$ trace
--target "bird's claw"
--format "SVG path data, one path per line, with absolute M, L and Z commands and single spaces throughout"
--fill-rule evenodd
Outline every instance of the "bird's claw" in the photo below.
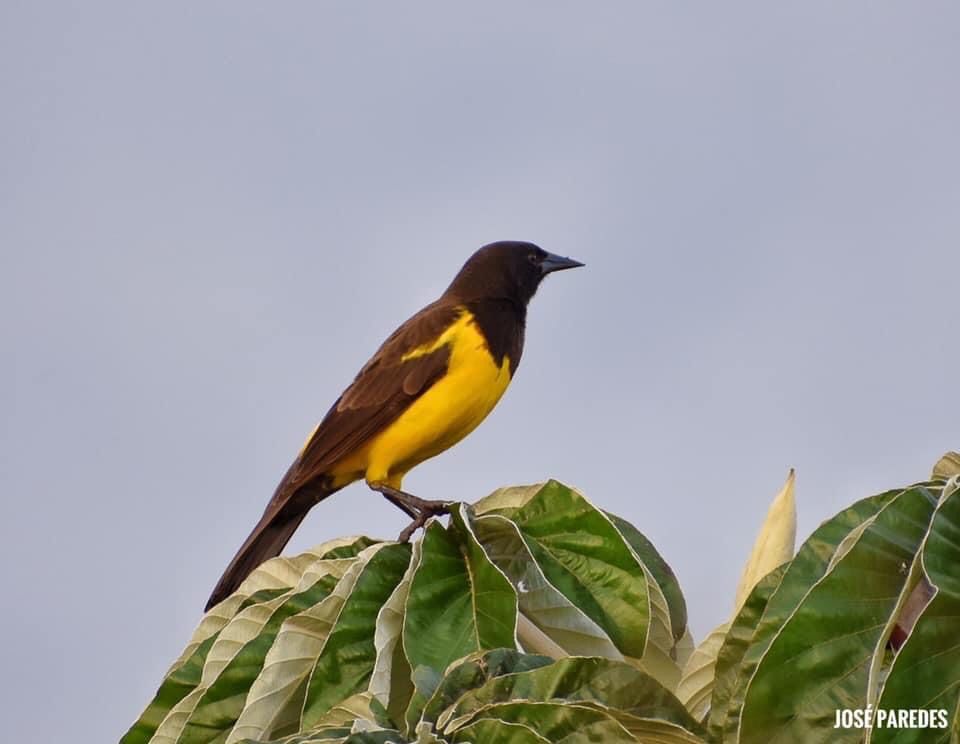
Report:
M 423 501 L 419 513 L 415 516 L 413 520 L 398 536 L 397 541 L 401 543 L 406 543 L 417 529 L 424 527 L 429 520 L 433 517 L 449 513 L 450 509 L 454 502 L 434 501 Z

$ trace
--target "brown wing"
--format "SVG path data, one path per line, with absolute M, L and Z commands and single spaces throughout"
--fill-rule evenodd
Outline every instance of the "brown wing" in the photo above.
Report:
M 403 361 L 403 356 L 412 350 L 432 343 L 458 318 L 459 311 L 456 306 L 438 301 L 426 307 L 403 324 L 382 345 L 328 412 L 296 461 L 292 465 L 278 491 L 289 493 L 325 473 L 339 460 L 362 445 L 393 422 L 424 392 L 446 372 L 450 354 L 449 346 Z

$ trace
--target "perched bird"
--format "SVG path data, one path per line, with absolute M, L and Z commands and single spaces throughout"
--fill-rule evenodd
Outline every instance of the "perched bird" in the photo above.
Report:
M 205 606 L 207 610 L 231 594 L 258 564 L 279 554 L 312 506 L 359 478 L 413 518 L 398 539 L 405 541 L 433 515 L 445 513 L 450 502 L 426 501 L 400 490 L 403 477 L 411 468 L 451 447 L 472 431 L 493 409 L 514 375 L 522 353 L 527 305 L 545 276 L 552 272 L 582 266 L 580 262 L 548 253 L 530 242 L 504 241 L 483 246 L 470 257 L 441 296 L 402 324 L 379 348 L 317 426 L 282 479 L 261 518 L 226 569 Z

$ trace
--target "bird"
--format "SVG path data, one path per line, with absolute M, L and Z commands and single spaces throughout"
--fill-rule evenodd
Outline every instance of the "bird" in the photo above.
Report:
M 584 266 L 579 261 L 550 253 L 526 241 L 499 241 L 485 245 L 469 257 L 442 295 L 400 325 L 380 346 L 312 432 L 277 487 L 262 516 L 223 573 L 205 606 L 205 612 L 233 593 L 258 564 L 279 554 L 313 505 L 361 478 L 413 520 L 397 539 L 403 543 L 432 517 L 446 513 L 453 502 L 421 499 L 401 489 L 403 476 L 415 466 L 445 451 L 473 431 L 497 404 L 516 372 L 523 351 L 527 306 L 545 277 L 553 272 Z

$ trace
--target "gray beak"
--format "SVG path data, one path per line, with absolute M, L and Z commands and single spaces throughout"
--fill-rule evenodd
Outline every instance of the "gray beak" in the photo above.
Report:
M 570 258 L 564 257 L 549 253 L 546 256 L 540 264 L 541 276 L 544 276 L 555 271 L 568 269 L 585 266 L 585 264 Z

